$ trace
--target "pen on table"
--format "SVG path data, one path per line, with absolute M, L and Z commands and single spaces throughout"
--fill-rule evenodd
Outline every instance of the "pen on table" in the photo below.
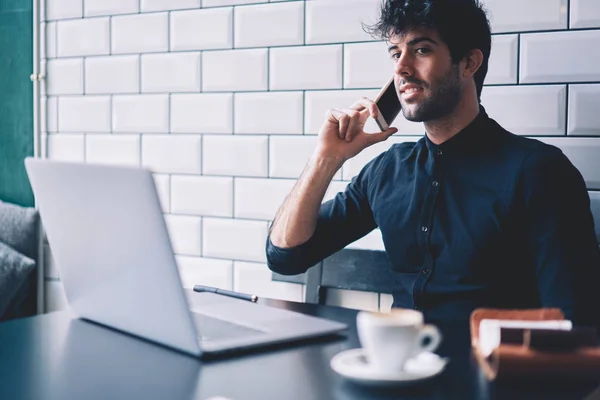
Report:
M 253 302 L 257 302 L 258 298 L 256 295 L 230 291 L 214 287 L 207 286 L 201 285 L 194 285 L 193 290 L 196 292 L 206 292 L 218 294 L 235 298 L 239 299 L 246 300 Z

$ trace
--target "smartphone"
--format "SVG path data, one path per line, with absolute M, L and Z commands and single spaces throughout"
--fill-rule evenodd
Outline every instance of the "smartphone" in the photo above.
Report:
M 376 120 L 377 124 L 382 131 L 387 130 L 401 111 L 401 106 L 394 83 L 394 78 L 393 75 L 383 87 L 375 100 L 374 100 L 379 110 Z

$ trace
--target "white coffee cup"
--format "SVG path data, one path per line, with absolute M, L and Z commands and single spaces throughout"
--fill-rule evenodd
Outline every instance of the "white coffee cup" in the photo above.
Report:
M 357 326 L 360 343 L 365 352 L 369 364 L 375 370 L 386 373 L 403 371 L 403 367 L 408 360 L 424 352 L 432 352 L 438 347 L 442 339 L 441 332 L 433 325 L 425 324 L 422 312 L 409 309 L 392 309 L 389 313 L 362 311 L 357 314 Z

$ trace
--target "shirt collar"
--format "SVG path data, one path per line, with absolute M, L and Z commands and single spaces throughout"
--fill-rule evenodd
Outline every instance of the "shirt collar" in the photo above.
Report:
M 484 108 L 481 104 L 480 109 L 478 114 L 473 121 L 462 130 L 452 137 L 439 145 L 433 143 L 425 133 L 425 139 L 427 147 L 432 154 L 463 152 L 477 147 L 478 143 L 482 141 L 483 137 L 482 132 L 482 128 L 489 119 L 489 118 Z

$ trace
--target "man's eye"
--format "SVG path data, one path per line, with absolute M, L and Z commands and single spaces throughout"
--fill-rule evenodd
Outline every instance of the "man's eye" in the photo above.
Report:
M 397 52 L 396 53 L 392 53 L 390 57 L 393 59 L 399 59 L 401 55 L 401 53 Z
M 427 54 L 431 52 L 432 51 L 428 48 L 418 48 L 416 51 L 417 53 L 422 54 Z

